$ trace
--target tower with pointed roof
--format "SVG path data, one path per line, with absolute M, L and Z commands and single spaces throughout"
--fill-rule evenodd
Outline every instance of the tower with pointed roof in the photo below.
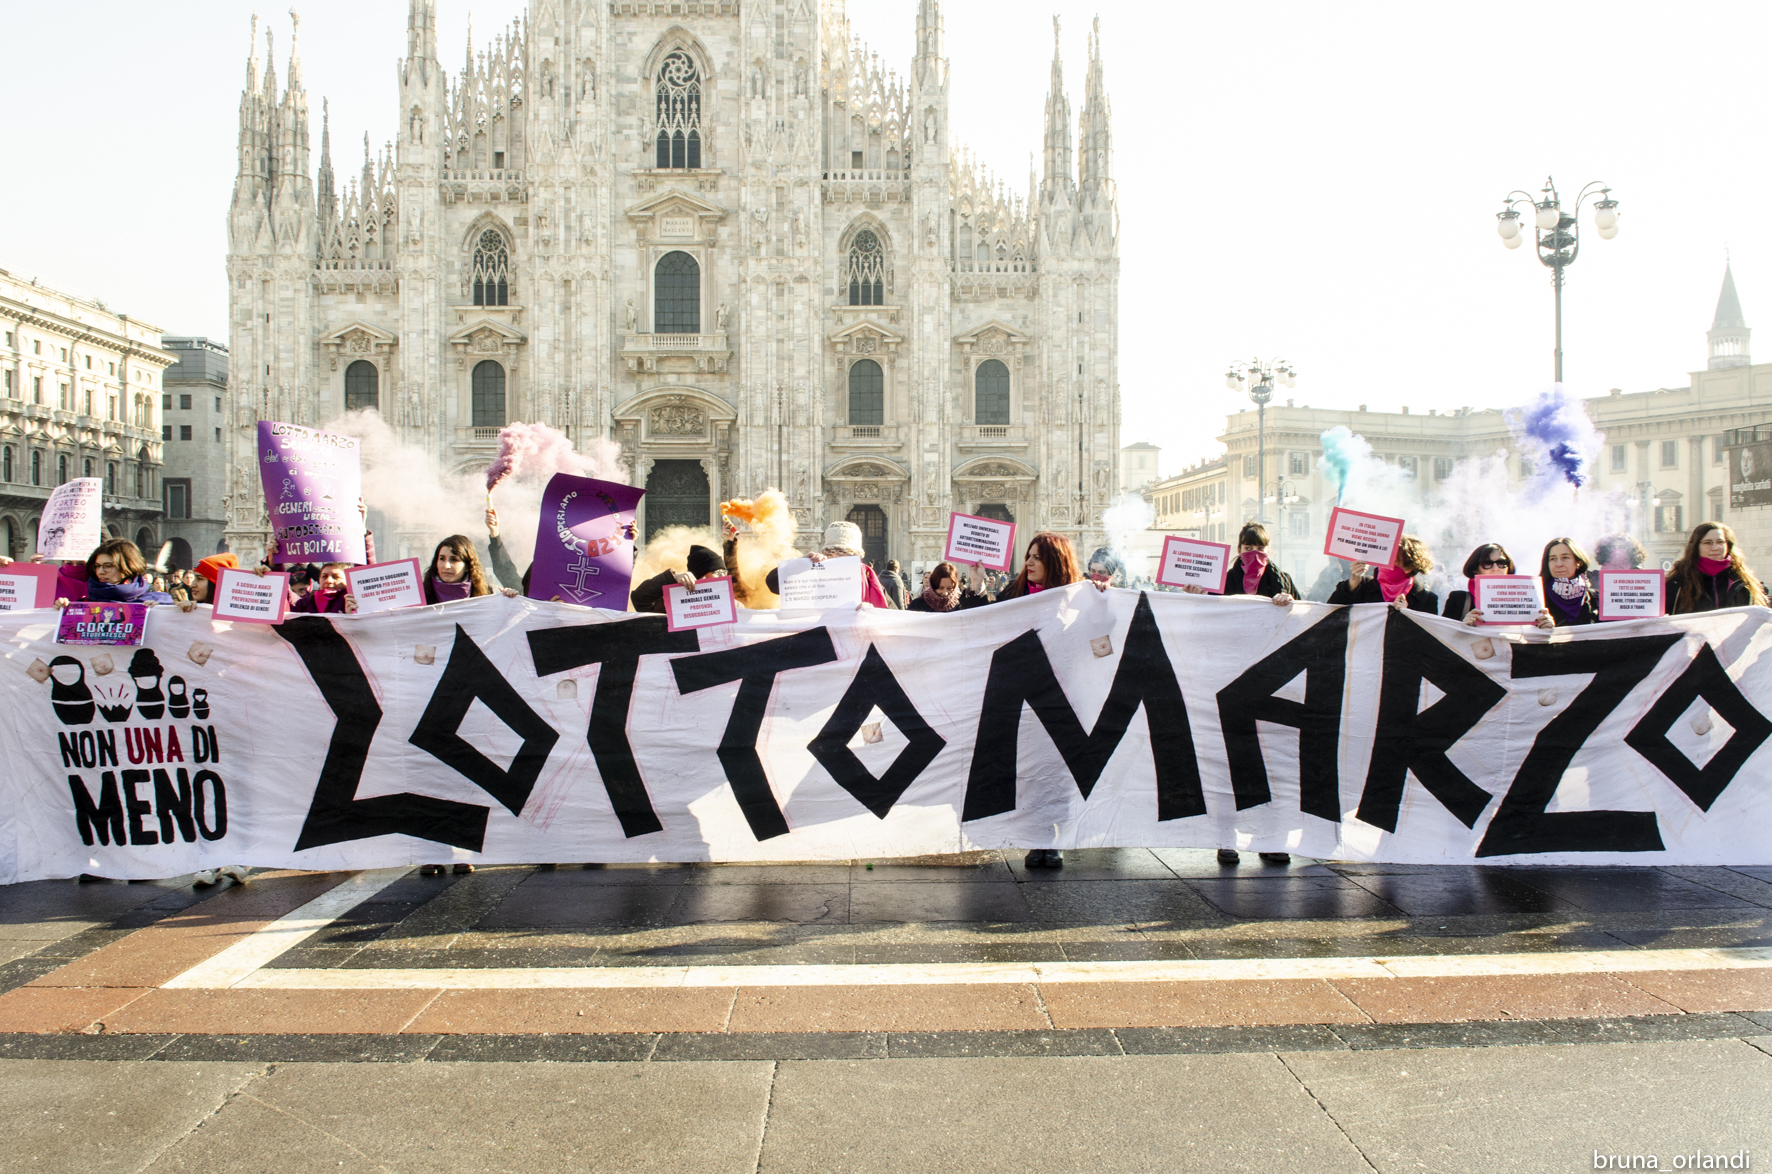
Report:
M 398 107 L 365 137 L 361 164 L 335 159 L 325 104 L 316 170 L 310 172 L 308 108 L 293 40 L 282 88 L 255 21 L 240 109 L 239 160 L 229 219 L 232 341 L 230 543 L 251 550 L 267 533 L 253 461 L 254 423 L 263 418 L 322 426 L 368 410 L 449 472 L 483 468 L 505 423 L 539 420 L 566 431 L 581 448 L 612 440 L 632 481 L 648 488 L 642 526 L 717 524 L 717 501 L 781 487 L 810 545 L 830 520 L 856 520 L 874 557 L 926 564 L 939 558 L 950 511 L 993 514 L 1094 545 L 1118 482 L 1117 217 L 1100 28 L 1092 30 L 1078 116 L 1055 49 L 1041 155 L 1025 192 L 1012 191 L 985 162 L 1009 163 L 991 143 L 965 148 L 950 136 L 948 62 L 939 0 L 917 0 L 914 54 L 901 74 L 853 36 L 841 0 L 531 0 L 526 16 L 489 37 L 474 29 L 457 70 L 443 68 L 438 0 L 408 0 L 407 44 L 395 65 Z M 438 535 L 378 530 L 378 552 L 427 554 Z
M 1708 357 L 1708 369 L 1715 370 L 1751 366 L 1749 342 L 1751 333 L 1744 319 L 1732 274 L 1732 267 L 1726 262 L 1725 272 L 1711 329 L 1707 333 Z

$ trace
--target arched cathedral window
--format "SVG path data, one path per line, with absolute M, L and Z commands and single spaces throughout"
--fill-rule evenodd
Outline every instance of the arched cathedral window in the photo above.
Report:
M 862 359 L 850 366 L 848 377 L 848 425 L 880 425 L 884 424 L 883 373 L 881 367 L 874 360 Z
M 506 424 L 506 374 L 503 366 L 494 360 L 483 360 L 476 365 L 471 374 L 471 405 L 473 425 L 477 427 L 502 426 Z
M 375 365 L 367 360 L 355 360 L 347 368 L 345 374 L 345 407 L 347 411 L 377 410 L 379 406 L 378 386 L 379 372 Z
M 664 57 L 657 77 L 656 98 L 656 117 L 658 128 L 656 143 L 656 167 L 661 168 L 699 168 L 701 164 L 701 80 L 695 63 L 684 50 L 674 50 Z
M 847 267 L 849 283 L 849 305 L 883 305 L 883 286 L 884 256 L 882 247 L 875 233 L 864 229 L 857 234 L 850 248 Z
M 509 262 L 508 248 L 501 234 L 489 228 L 481 234 L 475 246 L 472 261 L 472 282 L 473 304 L 477 306 L 502 306 L 508 304 Z
M 991 359 L 980 364 L 976 372 L 975 404 L 975 422 L 980 425 L 1009 425 L 1011 421 L 1010 378 L 1007 367 L 999 360 Z
M 700 270 L 695 257 L 681 251 L 673 251 L 661 258 L 655 268 L 654 332 L 660 334 L 699 334 Z

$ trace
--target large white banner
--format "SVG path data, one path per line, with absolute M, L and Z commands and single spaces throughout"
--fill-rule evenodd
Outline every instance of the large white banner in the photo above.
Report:
M 499 596 L 372 615 L 298 617 L 276 626 L 213 622 L 207 609 L 152 608 L 143 648 L 56 646 L 53 610 L 0 614 L 1 881 L 70 876 L 163 877 L 226 863 L 319 869 L 449 861 L 528 862 L 870 858 L 999 847 L 1230 846 L 1352 860 L 1443 863 L 1772 863 L 1772 631 L 1764 608 L 1542 632 L 1474 628 L 1381 606 L 1276 608 L 1264 598 L 1106 592 L 1082 585 L 950 616 L 883 611 L 741 612 L 737 625 L 670 633 L 665 620 Z

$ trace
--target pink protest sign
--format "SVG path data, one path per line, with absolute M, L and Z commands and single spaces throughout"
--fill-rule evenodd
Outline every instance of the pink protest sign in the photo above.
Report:
M 666 588 L 664 601 L 666 609 L 667 629 L 672 632 L 736 623 L 736 609 L 730 580 L 722 577 L 700 581 L 690 588 L 675 583 Z
M 356 600 L 359 614 L 426 604 L 418 559 L 410 558 L 370 566 L 349 568 L 346 573 L 348 591 Z
M 980 564 L 993 570 L 1008 571 L 1013 560 L 1016 523 L 953 512 L 950 516 L 950 524 L 943 558 L 961 565 Z
M 282 621 L 287 603 L 289 575 L 285 573 L 268 573 L 263 576 L 232 568 L 225 568 L 219 571 L 213 602 L 213 619 L 265 624 L 275 624 Z
M 1405 523 L 1403 519 L 1385 517 L 1335 506 L 1331 513 L 1323 552 L 1331 556 L 1375 566 L 1395 566 Z
M 13 562 L 0 566 L 0 611 L 10 611 L 49 607 L 54 603 L 57 569 L 54 565 Z
M 57 644 L 137 646 L 142 643 L 148 605 L 135 603 L 83 602 L 72 602 L 62 611 L 55 640 Z
M 1478 575 L 1469 580 L 1473 609 L 1482 612 L 1480 623 L 1485 626 L 1534 625 L 1545 606 L 1539 577 L 1530 575 Z
M 271 562 L 336 561 L 360 564 L 366 562 L 366 547 L 359 505 L 361 498 L 360 442 L 355 438 L 282 422 L 260 421 L 258 427 L 258 457 L 261 481 L 276 542 Z
M 1165 540 L 1156 581 L 1162 585 L 1180 587 L 1195 586 L 1210 594 L 1222 594 L 1226 583 L 1227 568 L 1231 557 L 1231 547 L 1225 544 L 1170 535 Z
M 1611 621 L 1659 617 L 1665 614 L 1665 574 L 1661 569 L 1601 570 L 1597 571 L 1598 587 L 1598 620 Z

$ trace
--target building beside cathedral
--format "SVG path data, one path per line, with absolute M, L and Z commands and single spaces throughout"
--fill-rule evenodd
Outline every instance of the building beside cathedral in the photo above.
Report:
M 1619 389 L 1585 400 L 1586 412 L 1606 442 L 1591 470 L 1595 490 L 1620 494 L 1632 506 L 1632 535 L 1646 548 L 1649 566 L 1671 567 L 1692 528 L 1704 520 L 1724 521 L 1737 531 L 1748 563 L 1772 575 L 1772 490 L 1731 494 L 1742 480 L 1740 449 L 1753 448 L 1749 466 L 1772 470 L 1772 364 L 1753 364 L 1750 337 L 1731 270 L 1727 265 L 1706 343 L 1706 367 L 1690 373 L 1686 386 L 1631 392 Z M 1231 414 L 1220 437 L 1225 453 L 1144 488 L 1155 515 L 1153 530 L 1233 543 L 1244 520 L 1265 520 L 1276 559 L 1302 586 L 1316 580 L 1329 561 L 1320 551 L 1336 491 L 1319 466 L 1322 433 L 1340 424 L 1369 440 L 1375 457 L 1396 468 L 1425 508 L 1437 500 L 1458 459 L 1507 452 L 1510 483 L 1519 488 L 1531 474 L 1529 458 L 1519 451 L 1501 410 L 1464 408 L 1451 413 L 1316 409 L 1290 401 L 1268 405 L 1264 431 L 1251 408 Z M 1461 562 L 1465 552 L 1440 552 L 1442 561 Z
M 953 509 L 1068 533 L 1086 550 L 1101 544 L 1101 513 L 1119 487 L 1118 250 L 1109 107 L 1097 32 L 1076 127 L 1055 50 L 1040 175 L 1013 196 L 949 139 L 949 73 L 937 0 L 920 0 L 914 57 L 902 78 L 853 40 L 840 2 L 797 0 L 533 0 L 527 17 L 446 74 L 436 36 L 435 0 L 411 0 L 407 44 L 394 72 L 393 143 L 346 182 L 334 172 L 323 105 L 317 168 L 310 170 L 311 113 L 293 45 L 282 87 L 255 37 L 240 108 L 239 167 L 230 214 L 229 545 L 256 550 L 268 534 L 254 461 L 254 423 L 266 418 L 321 426 L 350 410 L 370 409 L 452 470 L 484 467 L 507 421 L 545 421 L 580 445 L 604 436 L 619 443 L 633 482 L 646 488 L 642 525 L 714 524 L 719 499 L 782 487 L 808 542 L 829 520 L 856 520 L 875 559 L 935 560 Z M 412 550 L 437 536 L 405 535 Z

